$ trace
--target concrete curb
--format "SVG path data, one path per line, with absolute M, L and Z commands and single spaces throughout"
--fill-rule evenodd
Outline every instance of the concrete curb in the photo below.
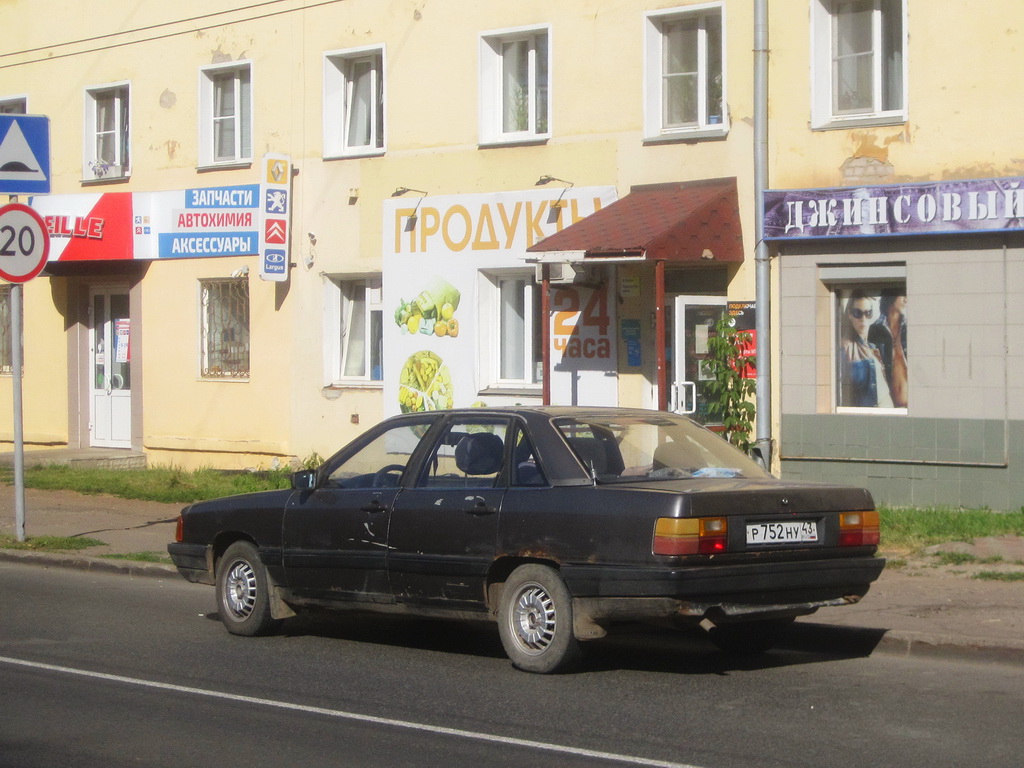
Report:
M 118 573 L 134 577 L 151 577 L 166 578 L 177 577 L 177 570 L 172 564 L 153 563 L 137 561 L 112 559 L 79 555 L 0 549 L 0 561 L 37 565 L 45 567 L 59 567 L 98 572 Z

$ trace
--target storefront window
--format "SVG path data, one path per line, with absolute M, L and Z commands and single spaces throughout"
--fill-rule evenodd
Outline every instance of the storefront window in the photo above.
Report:
M 844 408 L 888 408 L 905 409 L 908 405 L 907 299 L 905 282 L 900 283 L 846 286 L 835 291 L 837 319 L 836 361 L 838 394 L 837 405 Z

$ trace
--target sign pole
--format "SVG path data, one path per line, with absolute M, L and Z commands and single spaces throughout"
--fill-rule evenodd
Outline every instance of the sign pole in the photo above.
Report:
M 22 386 L 23 365 L 21 342 L 22 337 L 23 295 L 23 285 L 15 282 L 11 287 L 11 337 L 13 385 L 14 437 L 15 521 L 16 540 L 23 543 L 26 539 L 25 528 L 25 492 Z

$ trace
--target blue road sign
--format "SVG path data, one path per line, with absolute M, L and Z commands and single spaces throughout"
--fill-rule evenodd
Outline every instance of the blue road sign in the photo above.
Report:
M 50 141 L 49 118 L 45 116 L 35 116 L 12 114 L 0 114 L 0 194 L 49 194 L 51 190 Z

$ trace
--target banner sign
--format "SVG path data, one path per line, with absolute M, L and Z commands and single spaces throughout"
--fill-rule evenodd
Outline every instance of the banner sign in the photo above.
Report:
M 865 187 L 788 190 L 767 190 L 764 195 L 765 226 L 764 238 L 768 240 L 947 234 L 1024 230 L 1024 178 L 947 181 Z
M 49 261 L 100 261 L 142 259 L 176 259 L 255 255 L 259 252 L 261 217 L 261 189 L 259 184 L 139 193 L 126 192 L 61 195 L 32 198 L 31 205 L 45 220 L 52 244 Z
M 520 394 L 503 394 L 495 381 L 500 373 L 484 370 L 492 363 L 500 343 L 508 354 L 522 354 L 523 340 L 499 339 L 499 279 L 513 278 L 505 287 L 519 298 L 536 285 L 533 264 L 527 261 L 527 247 L 615 201 L 615 187 L 595 187 L 564 190 L 531 190 L 384 200 L 383 209 L 384 394 L 386 414 L 477 405 L 503 405 L 540 400 L 540 384 L 528 395 L 523 384 L 508 386 Z M 606 285 L 599 289 L 559 285 L 551 312 L 562 332 L 553 345 L 552 399 L 575 392 L 615 405 L 617 394 L 615 372 L 614 316 Z M 539 291 L 530 316 L 535 324 L 540 322 Z

